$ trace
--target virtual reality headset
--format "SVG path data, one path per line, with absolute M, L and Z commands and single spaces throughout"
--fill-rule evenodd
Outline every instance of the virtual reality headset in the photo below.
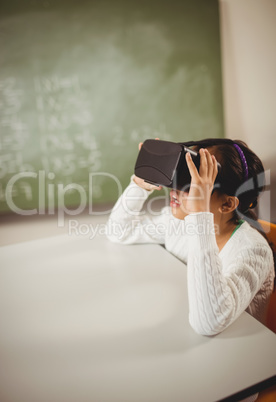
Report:
M 136 176 L 151 184 L 162 186 L 183 191 L 188 191 L 190 185 L 191 179 L 190 173 L 187 165 L 185 156 L 187 152 L 189 152 L 197 169 L 199 169 L 200 163 L 200 155 L 196 152 L 185 145 L 185 143 L 177 143 L 166 141 L 148 139 L 143 144 L 138 155 L 134 171 Z M 218 167 L 220 170 L 220 166 L 218 162 Z

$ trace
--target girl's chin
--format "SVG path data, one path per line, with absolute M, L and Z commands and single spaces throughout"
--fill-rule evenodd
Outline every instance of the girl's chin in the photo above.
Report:
M 179 204 L 174 203 L 170 203 L 172 215 L 176 218 L 182 220 L 187 216 L 187 213 L 185 213 Z

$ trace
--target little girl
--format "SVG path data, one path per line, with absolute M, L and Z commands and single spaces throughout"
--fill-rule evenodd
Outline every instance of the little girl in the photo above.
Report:
M 196 142 L 185 143 L 186 147 L 193 145 L 200 155 L 200 166 L 198 171 L 189 154 L 186 154 L 186 160 L 191 176 L 191 184 L 188 192 L 171 190 L 170 195 L 170 207 L 164 207 L 158 216 L 148 214 L 142 210 L 144 202 L 153 190 L 160 190 L 160 187 L 154 186 L 135 176 L 115 205 L 109 218 L 107 229 L 108 236 L 111 241 L 127 244 L 140 243 L 155 243 L 164 244 L 167 250 L 187 264 L 189 312 L 189 323 L 197 333 L 205 335 L 214 335 L 224 330 L 245 310 L 260 321 L 264 322 L 267 307 L 274 283 L 274 262 L 272 250 L 268 242 L 258 230 L 258 222 L 253 217 L 251 209 L 256 207 L 259 194 L 263 189 L 264 170 L 261 161 L 243 142 L 224 139 L 209 139 Z M 217 161 L 221 164 L 220 184 L 214 186 L 217 173 Z

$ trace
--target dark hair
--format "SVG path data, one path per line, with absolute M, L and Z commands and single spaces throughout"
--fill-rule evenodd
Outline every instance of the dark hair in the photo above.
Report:
M 243 141 L 217 138 L 213 138 L 197 141 L 193 141 L 185 143 L 186 146 L 194 146 L 196 150 L 203 148 L 209 148 L 221 166 L 219 173 L 218 182 L 215 186 L 215 190 L 228 195 L 235 196 L 239 199 L 239 204 L 232 219 L 236 222 L 241 218 L 245 220 L 263 235 L 268 242 L 273 252 L 275 272 L 276 268 L 275 264 L 276 260 L 275 245 L 269 241 L 262 227 L 257 219 L 256 207 L 259 195 L 265 188 L 265 177 L 263 164 L 257 155 Z M 276 284 L 276 278 L 275 276 L 274 288 Z M 245 170 L 246 172 L 246 180 L 245 177 Z M 243 159 L 245 156 L 245 162 Z

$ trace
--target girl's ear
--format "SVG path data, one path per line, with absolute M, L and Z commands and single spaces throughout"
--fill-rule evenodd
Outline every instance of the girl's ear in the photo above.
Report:
M 223 213 L 229 213 L 235 211 L 239 204 L 239 200 L 237 197 L 233 196 L 228 196 L 226 195 L 223 200 L 220 208 L 220 212 Z

